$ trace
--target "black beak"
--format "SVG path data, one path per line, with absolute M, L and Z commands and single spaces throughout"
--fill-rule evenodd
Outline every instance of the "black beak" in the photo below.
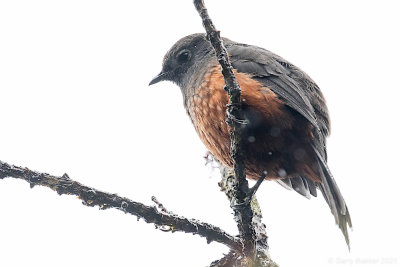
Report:
M 168 79 L 168 73 L 161 71 L 159 74 L 150 81 L 149 86 Z

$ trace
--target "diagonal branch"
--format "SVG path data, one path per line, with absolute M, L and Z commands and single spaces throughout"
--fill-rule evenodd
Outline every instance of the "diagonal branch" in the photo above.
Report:
M 239 231 L 240 236 L 244 247 L 243 251 L 247 259 L 251 262 L 256 258 L 256 233 L 253 224 L 253 212 L 250 205 L 250 201 L 246 200 L 249 194 L 249 188 L 245 173 L 244 155 L 242 145 L 243 117 L 241 107 L 241 90 L 234 74 L 233 69 L 228 57 L 227 51 L 223 44 L 219 34 L 209 16 L 204 4 L 203 0 L 194 0 L 194 4 L 201 18 L 208 37 L 216 53 L 217 58 L 222 68 L 222 73 L 224 77 L 230 103 L 227 108 L 228 116 L 227 124 L 230 126 L 231 151 L 231 157 L 233 161 L 234 177 L 234 188 L 232 206 L 235 212 L 235 218 Z
M 183 217 L 164 211 L 158 211 L 156 207 L 145 205 L 117 195 L 104 192 L 84 185 L 69 178 L 67 174 L 58 177 L 45 173 L 36 172 L 29 169 L 7 164 L 7 163 L 0 161 L 0 179 L 10 177 L 24 180 L 28 182 L 32 188 L 37 185 L 48 187 L 55 191 L 60 195 L 66 194 L 69 195 L 75 195 L 79 197 L 84 205 L 93 207 L 98 205 L 101 210 L 115 208 L 122 211 L 144 219 L 148 223 L 152 223 L 156 225 L 159 230 L 176 232 L 177 231 L 194 234 L 206 238 L 208 243 L 213 241 L 221 243 L 227 246 L 234 251 L 241 251 L 241 242 L 218 227 L 196 220 Z

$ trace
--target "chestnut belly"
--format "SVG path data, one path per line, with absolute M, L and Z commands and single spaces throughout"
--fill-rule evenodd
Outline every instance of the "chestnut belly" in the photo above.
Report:
M 305 176 L 315 181 L 320 181 L 315 155 L 311 147 L 313 126 L 301 115 L 287 106 L 268 88 L 262 85 L 245 73 L 236 73 L 236 77 L 242 90 L 242 108 L 246 123 L 243 134 L 243 147 L 245 154 L 246 174 L 249 179 L 258 179 L 264 172 L 268 173 L 266 179 L 276 179 L 296 177 L 300 175 Z M 226 123 L 226 106 L 228 102 L 227 94 L 224 90 L 224 82 L 220 72 L 217 68 L 206 76 L 204 80 L 214 82 L 205 82 L 187 99 L 185 105 L 189 116 L 200 138 L 214 157 L 226 165 L 232 167 L 232 161 L 230 155 L 230 145 L 229 128 Z

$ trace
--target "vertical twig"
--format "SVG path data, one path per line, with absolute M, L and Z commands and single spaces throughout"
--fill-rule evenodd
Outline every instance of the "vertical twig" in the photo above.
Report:
M 254 196 L 251 201 L 250 205 L 253 212 L 253 219 L 252 223 L 255 230 L 256 236 L 256 256 L 255 260 L 252 264 L 252 266 L 263 267 L 278 267 L 278 265 L 274 262 L 271 259 L 268 252 L 268 238 L 265 225 L 262 221 L 262 216 L 260 207 L 258 202 L 255 196 Z M 219 185 L 222 191 L 226 194 L 227 198 L 231 201 L 234 196 L 234 189 L 232 185 L 234 178 L 235 180 L 233 170 L 220 163 L 219 162 L 219 166 L 222 178 Z M 211 266 L 249 266 L 240 261 L 244 260 L 235 251 L 231 251 L 226 256 L 219 260 L 214 262 Z
M 228 115 L 227 123 L 230 127 L 230 131 L 231 147 L 230 151 L 233 162 L 234 176 L 234 188 L 232 206 L 235 212 L 235 219 L 237 222 L 240 236 L 243 243 L 243 251 L 246 257 L 250 261 L 254 261 L 256 254 L 256 233 L 252 222 L 253 218 L 253 212 L 250 205 L 250 201 L 246 200 L 249 194 L 249 188 L 245 173 L 244 155 L 242 147 L 242 142 L 243 118 L 241 106 L 241 90 L 234 74 L 233 69 L 229 60 L 226 48 L 224 47 L 218 32 L 212 22 L 205 7 L 203 0 L 194 0 L 194 4 L 202 19 L 203 25 L 206 30 L 208 39 L 209 39 L 216 53 L 217 59 L 221 66 L 226 86 L 225 88 L 229 96 L 229 103 L 227 107 Z

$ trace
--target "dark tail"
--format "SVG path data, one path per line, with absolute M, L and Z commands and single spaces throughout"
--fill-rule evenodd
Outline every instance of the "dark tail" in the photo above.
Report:
M 318 167 L 320 171 L 322 182 L 321 184 L 317 184 L 322 193 L 331 210 L 331 211 L 335 218 L 336 223 L 339 227 L 343 234 L 350 251 L 350 244 L 348 232 L 348 228 L 352 228 L 352 224 L 348 208 L 342 195 L 331 173 L 330 172 L 325 159 L 314 146 L 314 150 L 317 156 Z

